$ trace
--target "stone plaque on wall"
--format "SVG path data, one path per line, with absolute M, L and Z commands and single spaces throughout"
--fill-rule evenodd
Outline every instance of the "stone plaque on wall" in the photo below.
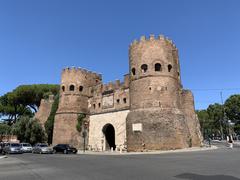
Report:
M 102 100 L 102 108 L 106 108 L 104 109 L 108 108 L 112 108 L 114 105 L 114 100 L 113 95 L 109 95 L 111 96 L 104 96 Z
M 134 123 L 136 124 L 132 124 L 132 130 L 135 131 L 140 131 L 141 133 L 142 129 L 142 123 Z

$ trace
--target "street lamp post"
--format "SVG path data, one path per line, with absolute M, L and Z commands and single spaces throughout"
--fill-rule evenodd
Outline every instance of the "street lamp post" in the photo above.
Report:
M 222 122 L 224 123 L 225 120 L 225 107 L 223 102 L 222 92 L 220 92 L 220 96 L 221 96 L 221 103 L 222 103 L 222 107 L 223 107 L 223 117 L 222 117 L 222 120 L 219 121 L 220 124 L 221 137 L 223 139 L 223 128 L 222 125 L 223 125 Z M 222 122 L 221 122 L 222 121 Z

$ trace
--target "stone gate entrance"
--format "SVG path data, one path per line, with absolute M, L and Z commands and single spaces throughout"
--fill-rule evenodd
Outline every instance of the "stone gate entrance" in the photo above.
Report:
M 114 151 L 116 147 L 115 142 L 115 130 L 112 124 L 109 123 L 105 125 L 104 126 L 102 130 L 103 133 L 105 137 L 105 150 L 111 150 L 112 147 Z
M 126 118 L 129 112 L 129 110 L 124 110 L 122 111 L 112 112 L 93 115 L 90 116 L 88 142 L 89 142 L 88 146 L 90 150 L 95 151 L 102 151 L 109 150 L 112 146 L 115 150 L 119 150 L 120 147 L 123 147 L 126 141 Z

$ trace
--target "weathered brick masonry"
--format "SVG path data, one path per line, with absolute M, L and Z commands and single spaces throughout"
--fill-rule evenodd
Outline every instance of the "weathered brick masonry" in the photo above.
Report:
M 88 148 L 94 150 L 106 150 L 111 148 L 116 149 L 127 146 L 127 151 L 163 150 L 183 148 L 201 145 L 201 137 L 198 119 L 195 113 L 193 96 L 191 92 L 182 88 L 180 73 L 180 69 L 178 51 L 172 41 L 162 36 L 155 38 L 152 34 L 149 39 L 143 36 L 139 41 L 134 41 L 129 48 L 129 59 L 130 65 L 128 74 L 124 76 L 124 83 L 118 80 L 103 85 L 101 74 L 93 72 L 80 68 L 65 68 L 62 73 L 59 107 L 55 119 L 53 139 L 53 144 L 62 143 L 69 143 L 79 148 L 83 148 L 83 141 L 82 134 L 76 130 L 77 118 L 79 114 L 83 113 L 87 115 L 87 138 Z

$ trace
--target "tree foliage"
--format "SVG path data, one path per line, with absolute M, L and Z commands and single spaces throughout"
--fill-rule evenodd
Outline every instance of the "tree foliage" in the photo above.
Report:
M 201 128 L 201 131 L 203 135 L 203 137 L 207 138 L 208 136 L 213 135 L 211 134 L 221 135 L 221 130 L 220 125 L 222 118 L 221 119 L 219 115 L 214 114 L 218 112 L 215 108 L 218 108 L 218 106 L 212 106 L 206 110 L 200 110 L 195 112 L 197 113 Z M 219 120 L 218 118 L 219 116 Z
M 16 135 L 19 141 L 20 140 L 22 142 L 27 142 L 33 144 L 40 142 L 44 142 L 46 140 L 46 136 L 44 131 L 38 120 L 26 116 L 22 116 L 13 126 L 12 124 L 12 134 Z
M 227 117 L 231 120 L 237 124 L 240 119 L 240 95 L 233 95 L 231 96 L 226 100 L 225 105 L 225 109 Z
M 219 135 L 221 130 L 221 125 L 222 127 L 223 133 L 226 134 L 228 133 L 229 124 L 229 120 L 234 123 L 234 131 L 238 134 L 240 134 L 240 95 L 232 95 L 227 99 L 223 105 L 221 105 L 217 103 L 209 105 L 209 106 L 206 110 L 202 110 L 196 111 L 197 114 L 199 119 L 202 131 L 202 132 L 205 136 L 210 134 L 214 134 Z
M 25 115 L 32 116 L 32 112 L 30 108 L 25 106 L 24 106 L 17 101 L 17 98 L 15 94 L 11 92 L 12 93 L 8 93 L 0 97 L 0 115 L 3 116 L 8 116 L 8 120 L 13 121 L 15 122 L 18 116 Z
M 81 113 L 81 114 L 78 115 L 76 128 L 78 132 L 82 132 L 82 126 L 84 123 L 84 119 L 86 118 L 86 114 Z
M 11 131 L 11 126 L 8 125 L 4 123 L 1 123 L 0 126 L 0 136 L 3 135 L 9 135 Z
M 210 122 L 209 117 L 207 110 L 197 110 L 196 112 L 198 116 L 199 121 L 201 128 L 202 133 L 204 134 L 206 130 L 208 130 L 210 126 Z
M 52 138 L 53 134 L 54 122 L 56 113 L 58 108 L 59 100 L 59 95 L 56 95 L 52 106 L 50 114 L 46 122 L 45 123 L 45 129 L 47 136 L 48 140 L 48 144 L 52 144 Z
M 16 122 L 17 118 L 24 115 L 31 116 L 33 116 L 33 112 L 37 112 L 38 109 L 40 105 L 41 99 L 49 95 L 50 94 L 56 95 L 58 93 L 59 89 L 59 85 L 41 84 L 37 84 L 35 85 L 22 85 L 18 87 L 11 92 L 7 93 L 4 95 L 0 97 L 0 115 L 3 116 L 8 116 L 8 119 L 13 122 Z

